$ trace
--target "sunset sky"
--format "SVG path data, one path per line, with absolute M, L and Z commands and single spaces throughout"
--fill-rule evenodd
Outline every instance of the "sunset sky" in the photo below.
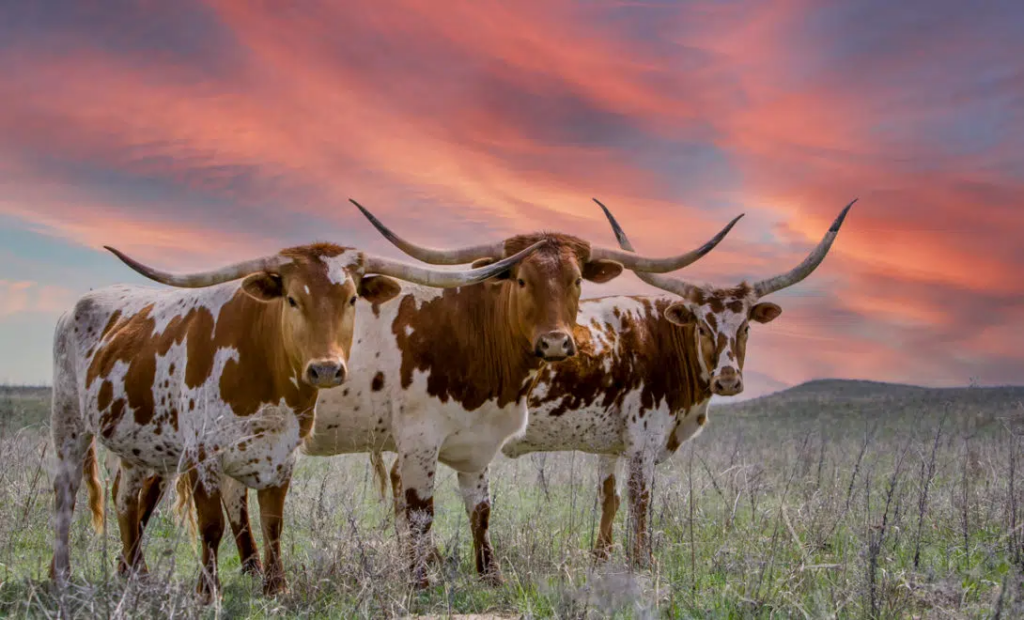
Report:
M 167 270 L 210 267 L 314 240 L 329 240 L 399 257 L 346 200 L 355 197 L 400 233 L 427 245 L 458 245 L 543 229 L 573 233 L 608 246 L 615 240 L 592 196 L 610 206 L 641 253 L 661 254 L 693 248 L 742 211 L 748 214 L 715 252 L 679 275 L 723 285 L 774 275 L 799 263 L 844 204 L 859 196 L 827 260 L 806 282 L 770 298 L 785 309 L 779 320 L 753 329 L 746 367 L 748 397 L 823 376 L 860 378 L 938 386 L 1024 382 L 1024 2 L 919 0 L 834 3 L 803 1 L 631 2 L 255 2 L 51 1 L 2 3 L 0 24 L 0 382 L 49 383 L 52 330 L 58 316 L 89 288 L 142 280 L 100 247 L 108 243 Z M 655 292 L 629 273 L 609 284 L 586 286 L 585 296 Z

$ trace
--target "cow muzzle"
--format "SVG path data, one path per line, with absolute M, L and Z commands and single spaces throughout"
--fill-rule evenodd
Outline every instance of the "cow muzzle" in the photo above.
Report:
M 538 338 L 535 344 L 535 352 L 536 356 L 547 361 L 559 361 L 576 355 L 576 347 L 575 342 L 571 335 L 563 331 L 553 331 L 542 335 Z
M 733 368 L 727 367 L 722 369 L 711 381 L 711 386 L 713 393 L 722 396 L 730 396 L 740 394 L 743 390 L 743 384 L 742 375 Z
M 334 387 L 341 384 L 345 379 L 347 375 L 347 369 L 344 363 L 338 359 L 325 359 L 313 361 L 307 364 L 304 376 L 306 382 L 313 387 L 322 388 L 327 388 Z

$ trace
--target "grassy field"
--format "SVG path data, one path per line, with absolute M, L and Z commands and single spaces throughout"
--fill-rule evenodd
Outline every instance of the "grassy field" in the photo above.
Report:
M 145 548 L 152 575 L 145 581 L 126 582 L 114 574 L 119 541 L 108 502 L 108 534 L 96 535 L 80 508 L 72 532 L 73 587 L 58 599 L 45 580 L 51 553 L 47 389 L 4 388 L 0 393 L 0 613 L 9 616 L 52 617 L 360 617 L 482 615 L 489 617 L 609 617 L 1024 618 L 1022 452 L 1024 388 L 938 390 L 850 381 L 818 381 L 768 397 L 712 409 L 708 430 L 658 470 L 651 525 L 656 559 L 653 569 L 635 572 L 625 566 L 621 548 L 606 565 L 595 565 L 589 552 L 599 519 L 594 456 L 566 453 L 497 460 L 493 467 L 492 537 L 506 578 L 504 587 L 487 587 L 475 578 L 467 520 L 451 470 L 439 470 L 435 538 L 447 560 L 435 572 L 436 587 L 421 593 L 406 588 L 390 507 L 377 498 L 366 456 L 302 460 L 288 500 L 284 553 L 292 593 L 276 600 L 263 599 L 258 581 L 241 575 L 230 535 L 221 544 L 223 600 L 218 607 L 198 608 L 190 595 L 198 572 L 197 547 L 174 521 L 166 498 L 147 535 Z M 616 543 L 624 543 L 625 501 L 616 524 Z

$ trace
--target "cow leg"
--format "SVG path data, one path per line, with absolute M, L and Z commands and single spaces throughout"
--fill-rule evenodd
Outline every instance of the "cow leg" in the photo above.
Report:
M 652 558 L 648 533 L 648 517 L 650 509 L 650 493 L 653 485 L 654 465 L 653 459 L 649 458 L 645 455 L 636 455 L 630 462 L 629 488 L 630 510 L 630 527 L 632 535 L 632 550 L 630 558 L 634 566 L 641 567 L 650 566 Z
M 220 588 L 217 563 L 218 548 L 224 531 L 224 521 L 221 495 L 216 483 L 204 484 L 197 468 L 192 468 L 187 474 L 193 489 L 192 497 L 196 512 L 198 528 L 202 547 L 202 571 L 196 589 L 201 604 L 211 604 L 215 596 L 219 596 Z M 208 477 L 216 479 L 213 475 Z
M 488 582 L 494 585 L 499 585 L 503 582 L 498 562 L 495 558 L 489 535 L 489 522 L 491 507 L 488 487 L 487 468 L 477 473 L 458 473 L 458 481 L 472 529 L 475 560 L 478 573 Z
M 390 470 L 390 480 L 393 496 L 393 506 L 395 522 L 397 533 L 400 543 L 404 544 L 404 538 L 406 534 L 404 514 L 405 508 L 402 492 L 402 483 L 400 467 L 400 457 L 396 457 Z
M 139 496 L 140 508 L 140 521 L 142 530 L 144 531 L 162 497 L 166 487 L 166 478 L 158 474 L 155 474 L 148 477 L 144 482 Z
M 596 558 L 600 561 L 606 561 L 610 556 L 610 549 L 613 543 L 613 525 L 620 503 L 620 496 L 616 474 L 619 460 L 617 456 L 600 455 L 599 459 L 598 494 L 601 505 L 601 513 L 600 528 L 594 551 Z
M 148 571 L 143 556 L 141 547 L 142 527 L 139 495 L 146 479 L 147 470 L 129 464 L 121 459 L 117 477 L 114 485 L 113 492 L 122 544 L 122 549 L 118 564 L 118 573 L 126 578 L 134 573 L 144 576 Z
M 264 596 L 274 596 L 288 592 L 281 556 L 281 535 L 283 524 L 284 504 L 290 481 L 286 482 L 280 486 L 265 489 L 258 491 L 258 498 L 265 550 Z
M 432 446 L 428 448 L 419 447 L 406 451 L 399 449 L 400 469 L 404 498 L 405 519 L 408 536 L 406 544 L 412 578 L 416 588 L 427 588 L 430 584 L 427 573 L 427 566 L 432 545 L 430 532 L 434 515 L 433 494 L 434 478 L 437 465 L 438 447 Z
M 405 537 L 407 534 L 406 521 L 404 517 L 405 511 L 401 475 L 399 467 L 399 459 L 396 458 L 390 471 L 390 480 L 392 488 L 394 507 L 394 511 L 397 534 L 401 545 L 406 544 Z M 435 544 L 432 548 L 429 560 L 430 563 L 436 566 L 443 566 L 443 557 Z
M 259 575 L 263 573 L 263 567 L 258 554 L 258 549 L 254 537 L 248 509 L 248 489 L 242 484 L 230 477 L 224 476 L 221 481 L 222 501 L 230 524 L 240 560 L 242 573 L 252 575 Z
M 70 558 L 69 537 L 77 493 L 83 478 L 83 467 L 92 438 L 85 430 L 81 415 L 72 349 L 67 327 L 62 318 L 56 331 L 53 350 L 54 360 L 53 372 L 54 382 L 51 407 L 51 436 L 56 462 L 53 482 L 54 496 L 53 526 L 54 530 L 54 553 L 51 565 L 51 576 L 59 587 L 63 585 L 70 576 Z
M 71 433 L 66 437 L 60 436 L 54 431 L 54 445 L 58 447 L 56 451 L 57 456 L 56 471 L 53 484 L 55 501 L 53 521 L 55 533 L 54 546 L 54 554 L 50 569 L 50 576 L 59 585 L 63 585 L 70 576 L 70 555 L 69 538 L 78 489 L 82 481 L 82 470 L 91 437 L 83 433 Z

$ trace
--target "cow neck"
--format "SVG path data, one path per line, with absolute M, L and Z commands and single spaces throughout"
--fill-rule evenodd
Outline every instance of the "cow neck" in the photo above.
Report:
M 645 392 L 642 396 L 641 404 L 647 407 L 653 406 L 663 397 L 674 415 L 687 411 L 709 394 L 709 386 L 700 379 L 700 369 L 696 356 L 696 342 L 693 328 L 675 325 L 665 318 L 665 311 L 675 301 L 667 298 L 642 298 L 637 298 L 645 307 L 644 321 L 647 325 L 647 331 L 652 336 L 650 345 L 655 353 L 647 358 L 644 380 Z M 635 346 L 644 346 L 639 343 Z
M 453 315 L 454 327 L 470 325 L 460 343 L 459 352 L 463 359 L 472 359 L 478 367 L 478 371 L 468 370 L 467 379 L 476 375 L 483 384 L 491 386 L 500 406 L 517 401 L 528 391 L 534 372 L 541 367 L 541 361 L 533 352 L 528 342 L 519 334 L 515 324 L 512 302 L 512 285 L 504 282 L 497 293 L 486 284 L 461 288 L 458 294 L 466 297 L 469 303 L 455 306 L 461 311 Z M 483 321 L 474 321 L 476 316 L 482 317 Z
M 710 398 L 711 394 L 710 382 L 704 380 L 701 376 L 696 325 L 678 326 L 672 324 L 662 316 L 659 320 L 669 325 L 680 336 L 673 344 L 674 349 L 672 358 L 680 361 L 677 376 L 681 387 L 691 396 L 676 413 L 684 415 L 694 406 Z
M 480 284 L 456 289 L 449 289 L 417 306 L 415 298 L 411 295 L 402 299 L 392 330 L 402 354 L 401 383 L 405 390 L 412 384 L 415 370 L 428 374 L 426 387 L 429 394 L 445 403 L 450 398 L 469 410 L 473 410 L 494 399 L 500 408 L 519 401 L 528 391 L 532 372 L 540 367 L 540 361 L 531 354 L 529 345 L 517 332 L 512 321 L 510 284 L 502 284 L 497 292 L 491 284 Z
M 228 344 L 238 350 L 238 362 L 228 362 L 221 377 L 221 391 L 237 415 L 252 415 L 263 404 L 278 404 L 282 400 L 298 414 L 301 420 L 307 420 L 311 429 L 313 408 L 319 391 L 301 380 L 302 369 L 296 367 L 285 343 L 284 305 L 280 300 L 267 303 L 256 301 L 240 290 L 223 311 L 217 325 L 217 341 L 220 346 Z M 234 334 L 231 344 L 225 342 L 227 334 Z

